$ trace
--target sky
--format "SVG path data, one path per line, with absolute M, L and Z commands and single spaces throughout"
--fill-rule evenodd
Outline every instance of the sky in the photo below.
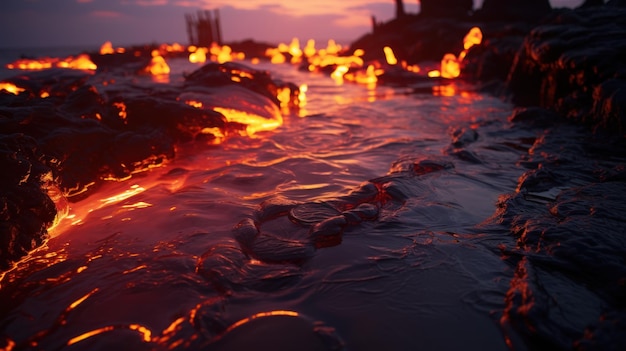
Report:
M 394 17 L 394 1 L 389 0 L 192 0 L 2 0 L 0 4 L 0 48 L 79 46 L 96 47 L 109 40 L 116 46 L 152 43 L 175 43 L 188 44 L 184 18 L 185 14 L 194 13 L 199 9 L 220 9 L 223 37 L 224 41 L 235 41 L 251 39 L 273 43 L 288 42 L 294 37 L 324 41 L 332 38 L 341 42 L 349 42 L 370 31 L 372 14 L 380 21 L 386 21 Z M 577 6 L 584 0 L 551 0 L 553 7 Z M 404 0 L 406 11 L 413 14 L 419 12 L 418 1 Z M 475 0 L 476 8 L 482 4 L 482 0 Z

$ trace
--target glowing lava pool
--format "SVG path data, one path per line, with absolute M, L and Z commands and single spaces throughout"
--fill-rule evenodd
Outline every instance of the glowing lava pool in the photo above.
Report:
M 499 198 L 515 191 L 524 167 L 518 163 L 533 145 L 537 131 L 511 126 L 512 106 L 495 97 L 474 91 L 460 82 L 434 81 L 392 86 L 339 85 L 325 74 L 299 71 L 295 66 L 260 63 L 252 67 L 271 71 L 272 77 L 306 86 L 306 101 L 296 109 L 282 109 L 280 124 L 251 133 L 232 135 L 215 143 L 181 143 L 173 160 L 122 181 L 108 182 L 88 197 L 69 205 L 68 213 L 51 231 L 51 238 L 0 280 L 0 340 L 7 349 L 70 350 L 122 349 L 127 350 L 239 350 L 247 347 L 261 349 L 344 350 L 473 349 L 497 350 L 524 344 L 523 335 L 509 327 L 509 296 L 529 284 L 501 248 L 515 246 L 516 238 L 495 220 Z M 186 64 L 173 62 L 171 84 Z

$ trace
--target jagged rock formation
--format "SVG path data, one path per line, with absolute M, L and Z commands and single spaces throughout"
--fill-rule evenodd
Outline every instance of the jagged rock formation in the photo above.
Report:
M 526 37 L 509 75 L 507 85 L 513 95 L 513 101 L 520 105 L 535 105 L 551 108 L 570 119 L 623 134 L 626 130 L 626 70 L 623 65 L 626 60 L 626 8 L 604 6 L 577 9 L 558 12 L 536 28 Z

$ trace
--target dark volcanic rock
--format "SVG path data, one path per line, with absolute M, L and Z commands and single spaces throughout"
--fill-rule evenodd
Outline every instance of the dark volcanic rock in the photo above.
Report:
M 0 192 L 0 271 L 9 268 L 11 262 L 16 261 L 28 252 L 41 244 L 45 238 L 48 226 L 53 222 L 56 214 L 55 205 L 46 193 L 45 186 L 53 181 L 53 171 L 48 162 L 38 149 L 36 140 L 20 133 L 0 136 Z
M 623 64 L 626 60 L 626 9 L 616 7 L 602 6 L 556 12 L 549 20 L 536 28 L 527 36 L 510 72 L 507 85 L 513 94 L 513 101 L 520 105 L 537 105 L 550 108 L 573 120 L 587 123 L 595 128 L 600 127 L 620 133 L 625 133 L 626 117 L 625 111 L 626 97 L 623 92 L 626 88 L 626 71 Z
M 537 22 L 543 17 L 549 14 L 552 9 L 549 0 L 511 0 L 507 1 L 497 0 L 484 0 L 482 7 L 476 14 L 481 20 L 516 21 L 523 20 L 529 22 Z

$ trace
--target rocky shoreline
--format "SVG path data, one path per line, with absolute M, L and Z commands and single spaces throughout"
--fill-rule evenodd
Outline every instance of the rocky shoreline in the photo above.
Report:
M 470 15 L 461 10 L 447 14 L 431 10 L 417 16 L 405 15 L 388 23 L 377 25 L 374 31 L 355 41 L 350 48 L 366 50 L 365 60 L 382 59 L 382 46 L 392 46 L 399 59 L 412 63 L 439 60 L 447 51 L 460 52 L 460 39 L 471 27 L 480 26 L 487 40 L 469 50 L 460 79 L 511 101 L 519 107 L 510 119 L 515 128 L 530 128 L 537 137 L 520 164 L 526 168 L 514 193 L 502 195 L 494 216 L 476 230 L 483 232 L 507 232 L 516 239 L 516 246 L 499 246 L 499 253 L 515 272 L 500 323 L 527 338 L 526 348 L 551 347 L 561 349 L 621 349 L 626 347 L 626 242 L 625 193 L 626 171 L 626 67 L 626 3 L 613 0 L 604 5 L 586 6 L 576 9 L 545 9 L 547 1 L 513 2 L 506 12 L 497 1 L 485 1 L 482 9 Z M 211 137 L 198 131 L 204 128 L 236 129 L 242 126 L 227 122 L 222 114 L 196 109 L 175 98 L 184 92 L 203 93 L 233 85 L 273 101 L 279 84 L 269 77 L 236 64 L 210 64 L 189 75 L 183 88 L 167 86 L 157 91 L 119 80 L 114 87 L 94 82 L 92 73 L 54 69 L 8 79 L 30 87 L 30 91 L 16 95 L 0 90 L 0 168 L 4 170 L 0 175 L 0 271 L 5 270 L 43 242 L 59 208 L 50 196 L 56 192 L 69 192 L 80 198 L 80 190 L 97 188 L 97 181 L 104 178 L 124 178 L 174 157 L 175 143 Z M 114 70 L 119 62 L 98 62 L 98 66 Z M 122 118 L 120 103 L 124 104 L 129 119 Z M 130 68 L 145 65 L 145 61 L 126 65 Z M 51 97 L 40 100 L 39 96 L 45 90 Z M 237 76 L 241 84 L 233 84 L 232 75 Z

